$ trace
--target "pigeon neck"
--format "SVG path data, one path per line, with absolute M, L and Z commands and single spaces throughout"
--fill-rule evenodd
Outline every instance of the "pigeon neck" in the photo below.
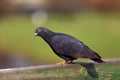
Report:
M 55 33 L 51 31 L 46 33 L 41 34 L 41 36 L 46 42 L 50 42 L 52 37 L 53 37 Z

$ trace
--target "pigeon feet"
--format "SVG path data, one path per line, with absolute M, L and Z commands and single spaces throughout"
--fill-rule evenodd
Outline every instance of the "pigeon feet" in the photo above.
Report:
M 56 63 L 61 65 L 68 64 L 72 64 L 72 61 L 68 62 L 70 61 L 64 61 L 62 62 Z

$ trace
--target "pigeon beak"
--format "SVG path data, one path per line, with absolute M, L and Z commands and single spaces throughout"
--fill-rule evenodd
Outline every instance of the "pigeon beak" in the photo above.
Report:
M 37 34 L 36 32 L 34 35 L 34 39 L 37 35 Z

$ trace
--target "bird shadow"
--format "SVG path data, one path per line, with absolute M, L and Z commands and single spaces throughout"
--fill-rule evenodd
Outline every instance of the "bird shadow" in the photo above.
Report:
M 78 64 L 84 67 L 85 68 L 86 68 L 88 74 L 93 78 L 98 78 L 99 76 L 97 72 L 93 63 L 89 62 L 73 62 L 73 64 Z

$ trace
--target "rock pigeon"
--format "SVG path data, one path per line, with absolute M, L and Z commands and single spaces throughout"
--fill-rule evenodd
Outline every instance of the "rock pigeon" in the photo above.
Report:
M 63 59 L 64 59 L 64 61 L 57 64 L 70 64 L 74 62 L 72 61 L 78 58 L 89 58 L 94 61 L 100 63 L 105 62 L 101 59 L 101 55 L 100 57 L 96 52 L 92 50 L 85 44 L 74 37 L 67 34 L 61 33 L 57 33 L 50 30 L 44 27 L 38 27 L 35 31 L 35 36 L 39 36 L 43 38 L 48 44 L 52 49 L 56 55 Z

